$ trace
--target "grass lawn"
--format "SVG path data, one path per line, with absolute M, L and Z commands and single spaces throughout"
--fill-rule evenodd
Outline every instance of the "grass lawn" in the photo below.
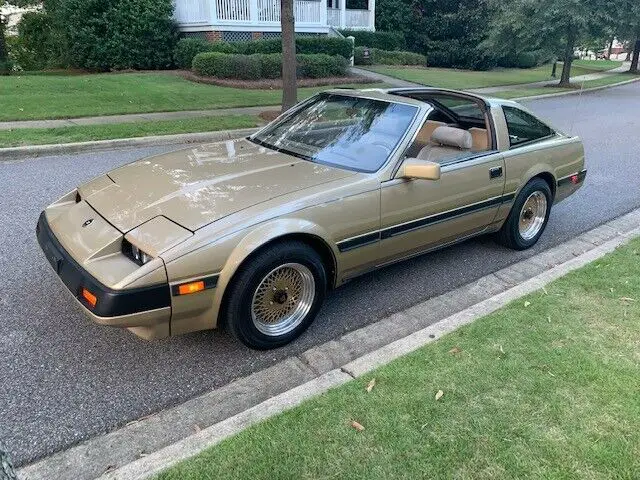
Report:
M 90 126 L 78 126 L 40 129 L 36 128 L 5 130 L 0 130 L 0 148 L 30 145 L 52 144 L 124 138 L 183 133 L 206 132 L 230 129 L 254 127 L 260 124 L 260 118 L 248 115 L 235 115 L 231 116 L 217 116 L 188 119 L 120 124 L 109 124 Z
M 548 80 L 552 79 L 551 74 L 551 65 L 545 65 L 530 69 L 522 69 L 512 68 L 487 71 L 475 71 L 439 68 L 410 68 L 387 66 L 380 66 L 366 67 L 372 70 L 392 77 L 421 84 L 456 89 L 462 89 L 521 84 Z M 572 67 L 572 76 L 576 76 L 595 72 L 600 70 L 574 63 Z M 559 64 L 557 75 L 561 73 L 562 64 Z
M 607 60 L 574 60 L 572 63 L 572 67 L 574 66 L 583 67 L 588 69 L 593 70 L 603 71 L 608 70 L 622 66 L 623 62 L 619 61 Z
M 0 76 L 0 121 L 65 118 L 89 116 L 166 111 L 199 110 L 248 106 L 277 105 L 281 102 L 281 90 L 249 90 L 194 83 L 171 73 L 126 73 L 121 74 L 65 75 L 28 75 Z M 299 88 L 299 98 L 303 99 L 315 93 L 332 87 Z M 348 85 L 357 88 L 378 87 L 382 84 Z
M 249 429 L 158 476 L 162 480 L 251 478 L 256 479 L 400 478 L 485 479 L 519 478 L 546 479 L 640 479 L 640 240 L 636 239 L 628 246 L 500 310 L 378 370 Z M 369 394 L 365 387 L 374 377 L 377 383 Z M 355 420 L 365 428 L 359 432 L 350 425 Z M 436 400 L 439 389 L 444 395 Z
M 490 94 L 494 97 L 507 99 L 540 95 L 553 93 L 566 92 L 567 88 L 553 87 L 537 87 L 535 88 L 523 88 L 503 91 Z M 618 73 L 616 74 L 611 74 L 606 77 L 598 79 L 586 81 L 581 83 L 576 84 L 585 89 L 614 84 L 639 77 L 628 73 Z

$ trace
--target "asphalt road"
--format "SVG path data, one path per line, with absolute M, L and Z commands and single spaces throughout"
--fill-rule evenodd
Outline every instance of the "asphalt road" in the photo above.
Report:
M 37 247 L 34 231 L 38 215 L 47 204 L 80 183 L 121 164 L 171 148 L 155 148 L 33 159 L 0 165 L 0 361 L 0 442 L 7 446 L 16 463 L 23 464 L 186 399 L 267 366 L 279 360 L 473 280 L 564 241 L 640 206 L 640 82 L 595 93 L 528 102 L 531 108 L 560 128 L 582 136 L 585 142 L 589 172 L 584 189 L 555 208 L 546 233 L 534 250 L 517 253 L 498 246 L 489 238 L 483 238 L 390 267 L 358 279 L 332 293 L 315 324 L 298 342 L 277 351 L 264 353 L 250 351 L 220 332 L 203 332 L 157 342 L 146 343 L 125 331 L 90 325 L 64 291 Z

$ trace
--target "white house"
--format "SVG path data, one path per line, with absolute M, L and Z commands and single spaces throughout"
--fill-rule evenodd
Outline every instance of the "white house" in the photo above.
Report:
M 278 37 L 280 33 L 280 0 L 175 0 L 175 16 L 181 31 L 193 36 L 205 36 L 211 40 L 222 40 L 231 41 Z M 329 34 L 336 29 L 348 29 L 375 30 L 375 0 L 352 0 L 360 7 L 366 5 L 367 9 L 347 7 L 347 0 L 294 0 L 295 31 L 301 34 Z

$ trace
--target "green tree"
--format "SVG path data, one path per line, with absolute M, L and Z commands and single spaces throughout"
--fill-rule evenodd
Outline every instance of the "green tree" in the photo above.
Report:
M 12 66 L 10 61 L 6 37 L 6 19 L 0 15 L 0 75 L 11 73 Z M 24 7 L 39 4 L 40 2 L 33 0 L 0 0 L 0 7 L 11 6 L 20 7 Z
M 560 86 L 569 86 L 574 52 L 577 46 L 594 38 L 602 38 L 606 36 L 606 28 L 610 28 L 614 20 L 612 13 L 615 9 L 609 1 L 603 0 L 511 0 L 507 2 L 500 2 L 499 13 L 496 20 L 493 24 L 494 28 L 513 33 L 517 42 L 538 48 L 542 47 L 555 51 L 560 51 L 563 62 L 563 67 L 560 82 Z
M 636 0 L 618 0 L 615 4 L 615 10 L 617 13 L 617 19 L 615 33 L 619 40 L 623 40 L 627 42 L 633 53 L 631 57 L 631 66 L 629 71 L 632 73 L 640 73 L 639 68 L 640 46 L 640 3 Z
M 486 69 L 495 66 L 498 55 L 494 52 L 478 47 L 488 36 L 487 20 L 493 17 L 494 4 L 489 0 L 378 0 L 376 7 L 376 25 L 379 30 L 397 31 L 405 34 L 408 49 L 426 55 L 430 65 L 435 66 Z

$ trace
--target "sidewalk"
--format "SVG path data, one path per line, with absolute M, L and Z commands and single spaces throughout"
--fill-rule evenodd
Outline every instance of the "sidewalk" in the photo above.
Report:
M 257 107 L 247 107 L 204 110 L 148 113 L 86 117 L 67 119 L 43 120 L 0 122 L 0 131 L 31 128 L 51 128 L 81 126 L 147 122 L 152 121 L 175 120 L 216 116 L 239 115 L 256 115 L 262 112 L 271 110 L 277 111 L 279 106 L 259 106 Z

